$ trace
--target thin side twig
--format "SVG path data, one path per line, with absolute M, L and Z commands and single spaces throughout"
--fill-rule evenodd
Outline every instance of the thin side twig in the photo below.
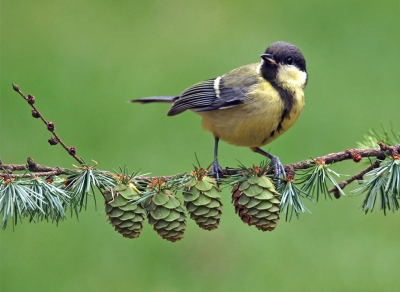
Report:
M 389 155 L 393 157 L 398 154 L 398 152 L 400 148 L 400 144 L 398 144 L 393 146 L 389 146 L 379 141 L 376 143 L 378 144 L 380 148 L 376 148 L 381 151 L 381 156 L 375 156 L 378 158 L 383 160 L 385 158 L 385 154 L 389 156 Z M 347 185 L 356 180 L 362 180 L 364 175 L 369 172 L 375 168 L 379 167 L 379 163 L 380 162 L 376 161 L 374 163 L 359 173 L 355 175 L 349 179 L 341 182 L 339 183 L 338 184 L 341 189 L 345 188 Z M 339 189 L 336 187 L 333 188 L 329 190 L 329 192 L 334 193 L 336 198 L 340 197 Z M 354 161 L 354 154 L 360 154 L 358 153 L 360 149 L 351 149 L 353 150 L 349 150 L 345 151 L 347 152 L 352 156 Z M 366 157 L 371 157 L 376 155 L 366 156 L 361 155 L 361 156 Z M 369 149 L 364 149 L 367 150 L 371 150 Z
M 343 189 L 349 184 L 356 180 L 363 180 L 364 175 L 369 172 L 375 168 L 379 167 L 379 164 L 376 160 L 374 163 L 365 169 L 360 172 L 349 179 L 338 183 L 339 187 L 342 189 Z M 336 194 L 338 191 L 337 187 L 335 187 L 329 190 L 330 193 L 335 193 L 335 197 L 337 197 Z
M 16 84 L 13 84 L 13 89 L 17 92 L 28 102 L 44 123 L 45 123 L 46 127 L 48 127 L 48 123 L 41 113 L 39 111 L 34 105 L 35 104 L 29 102 L 28 99 L 22 92 Z M 75 158 L 80 164 L 81 164 L 85 163 L 78 157 L 77 157 L 75 153 L 71 153 L 71 151 L 69 147 L 65 144 L 57 134 L 55 131 L 55 129 L 51 130 L 48 128 L 49 131 L 52 132 L 52 133 L 57 140 L 69 154 Z

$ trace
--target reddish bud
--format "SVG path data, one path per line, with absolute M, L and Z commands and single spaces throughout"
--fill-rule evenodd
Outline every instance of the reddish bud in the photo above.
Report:
M 14 90 L 18 92 L 19 92 L 19 88 L 18 85 L 14 84 L 12 84 Z
M 32 116 L 35 118 L 40 118 L 40 117 L 39 113 L 35 110 L 32 110 Z
M 29 94 L 28 97 L 28 99 L 27 100 L 30 105 L 33 105 L 35 102 L 35 97 L 33 95 Z
M 354 151 L 354 149 L 349 149 L 351 150 L 346 150 L 345 152 L 350 155 L 354 162 L 358 163 L 359 162 L 362 160 L 362 156 Z
M 70 147 L 68 151 L 70 155 L 73 155 L 71 156 L 76 155 L 76 148 L 74 147 Z
M 53 122 L 52 122 L 48 122 L 47 125 L 47 129 L 52 132 L 53 130 L 54 132 L 55 126 Z
M 48 140 L 48 141 L 50 144 L 51 145 L 57 145 L 59 141 L 58 140 L 58 139 L 53 137 Z
M 361 161 L 362 160 L 362 156 L 360 154 L 356 153 L 353 155 L 353 161 L 357 163 Z

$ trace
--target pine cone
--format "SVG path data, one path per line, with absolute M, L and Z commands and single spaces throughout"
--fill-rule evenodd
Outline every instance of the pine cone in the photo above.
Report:
M 219 188 L 216 185 L 216 181 L 209 177 L 205 176 L 199 179 L 195 177 L 187 183 L 183 192 L 184 198 L 184 203 L 191 219 L 195 220 L 198 226 L 202 229 L 211 231 L 218 228 L 222 212 L 222 204 L 220 200 Z
M 150 202 L 145 205 L 147 211 L 148 220 L 149 224 L 153 225 L 154 230 L 164 239 L 173 242 L 180 240 L 184 237 L 184 233 L 186 225 L 186 216 L 179 200 L 173 195 L 171 190 L 163 189 L 154 195 L 150 201 Z
M 139 205 L 127 202 L 131 200 L 139 198 L 139 192 L 133 184 L 119 184 L 111 190 L 106 191 L 104 194 L 106 198 L 106 206 L 105 210 L 107 215 L 109 216 L 109 220 L 116 230 L 125 237 L 130 238 L 137 238 L 142 230 L 144 217 L 145 217 L 145 210 Z
M 266 231 L 270 231 L 274 230 L 279 219 L 280 209 L 280 200 L 276 195 L 277 193 L 271 181 L 267 177 L 263 176 L 262 177 L 252 176 L 233 188 L 232 193 L 232 201 L 235 207 L 235 212 L 238 213 L 243 222 L 247 223 L 249 225 L 255 225 L 259 230 Z

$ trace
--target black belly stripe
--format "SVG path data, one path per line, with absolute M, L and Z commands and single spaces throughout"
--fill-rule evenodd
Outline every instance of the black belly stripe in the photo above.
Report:
M 285 108 L 282 114 L 281 118 L 276 130 L 279 132 L 282 130 L 282 122 L 283 122 L 285 118 L 289 118 L 290 116 L 289 114 L 291 113 L 286 109 Z
M 284 105 L 284 109 L 283 109 L 279 123 L 276 129 L 271 132 L 270 135 L 262 140 L 261 144 L 264 144 L 267 140 L 267 139 L 272 137 L 274 136 L 276 132 L 280 132 L 282 129 L 282 124 L 285 119 L 290 117 L 290 114 L 294 104 L 296 103 L 292 94 L 278 86 L 275 82 L 271 82 L 271 85 L 277 90 L 282 101 Z
M 296 102 L 294 98 L 293 94 L 284 89 L 280 88 L 274 81 L 270 84 L 277 90 L 282 101 L 284 105 L 284 108 L 281 117 L 280 121 L 276 129 L 279 133 L 282 129 L 282 123 L 285 119 L 290 117 L 290 114 L 294 104 Z M 275 130 L 272 132 L 275 133 Z
M 273 76 L 264 76 L 263 74 L 263 78 L 267 80 L 278 93 L 280 98 L 282 101 L 284 106 L 279 123 L 276 129 L 271 132 L 270 135 L 262 140 L 261 144 L 263 144 L 270 138 L 274 136 L 276 132 L 278 132 L 282 131 L 282 124 L 285 119 L 290 118 L 290 114 L 292 110 L 293 106 L 296 102 L 294 98 L 294 94 L 291 93 L 277 85 L 275 81 L 271 81 L 276 78 L 276 74 Z

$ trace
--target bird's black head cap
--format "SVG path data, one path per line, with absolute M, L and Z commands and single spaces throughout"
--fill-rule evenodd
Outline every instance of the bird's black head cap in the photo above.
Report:
M 279 41 L 270 45 L 267 49 L 265 53 L 260 56 L 265 60 L 261 68 L 262 74 L 265 79 L 272 81 L 275 79 L 277 70 L 279 65 L 293 65 L 300 69 L 301 71 L 306 72 L 306 62 L 304 57 L 298 47 L 288 42 Z

